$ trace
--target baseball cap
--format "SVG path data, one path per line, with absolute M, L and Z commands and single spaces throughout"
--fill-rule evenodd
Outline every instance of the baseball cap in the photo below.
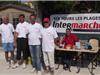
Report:
M 43 22 L 49 22 L 50 21 L 48 17 L 47 17 L 43 19 Z

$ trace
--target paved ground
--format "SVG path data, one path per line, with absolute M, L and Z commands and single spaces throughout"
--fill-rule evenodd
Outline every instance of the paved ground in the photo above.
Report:
M 4 57 L 4 53 L 1 49 L 0 52 L 0 75 L 38 75 L 34 73 L 30 73 L 31 67 L 31 65 L 28 65 L 26 69 L 22 69 L 22 67 L 21 66 L 15 69 L 10 69 L 12 68 L 8 69 L 7 68 L 6 63 Z M 55 75 L 91 75 L 88 69 L 86 68 L 81 68 L 81 70 L 78 74 L 77 72 L 76 74 L 77 68 L 72 66 L 71 69 L 72 72 L 69 72 L 67 69 L 66 71 L 62 69 L 62 67 L 61 65 L 59 69 L 55 71 Z M 94 74 L 96 75 L 100 75 L 100 67 L 99 66 L 94 70 Z M 43 73 L 43 75 L 49 75 L 51 74 L 47 74 Z

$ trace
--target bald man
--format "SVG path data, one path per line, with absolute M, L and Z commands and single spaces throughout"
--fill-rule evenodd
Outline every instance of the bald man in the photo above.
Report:
M 2 43 L 3 48 L 5 53 L 5 57 L 7 64 L 7 68 L 10 68 L 11 66 L 11 62 L 14 62 L 14 47 L 13 49 L 14 45 L 13 47 L 14 38 L 13 34 L 14 30 L 13 26 L 10 22 L 9 24 L 9 17 L 7 16 L 3 16 L 2 19 L 3 22 L 0 26 L 0 36 Z M 10 57 L 9 55 L 10 52 Z

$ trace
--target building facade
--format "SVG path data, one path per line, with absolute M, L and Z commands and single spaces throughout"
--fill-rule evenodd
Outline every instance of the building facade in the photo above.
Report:
M 25 20 L 28 21 L 29 21 L 29 15 L 34 12 L 36 11 L 32 8 L 27 7 L 18 5 L 9 4 L 1 7 L 0 8 L 0 25 L 2 22 L 2 16 L 7 15 L 9 18 L 9 22 L 13 24 L 14 25 L 14 29 L 18 23 L 18 17 L 20 14 L 24 14 L 25 16 Z

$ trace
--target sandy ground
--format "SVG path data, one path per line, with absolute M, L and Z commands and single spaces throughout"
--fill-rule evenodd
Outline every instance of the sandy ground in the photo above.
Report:
M 0 75 L 38 75 L 35 73 L 30 73 L 31 68 L 32 69 L 31 65 L 27 65 L 27 68 L 25 69 L 22 68 L 22 66 L 17 67 L 19 68 L 14 69 L 10 68 L 11 69 L 7 69 L 7 65 L 4 58 L 4 53 L 1 47 L 0 50 L 1 48 L 0 53 Z M 86 68 L 81 68 L 80 72 L 78 73 L 76 73 L 77 69 L 75 66 L 73 66 L 71 67 L 71 71 L 70 73 L 67 69 L 66 72 L 64 69 L 63 71 L 62 64 L 58 70 L 55 70 L 55 75 L 91 75 L 88 69 Z M 100 75 L 100 68 L 98 65 L 95 70 L 94 68 L 94 74 L 96 75 Z M 49 73 L 47 74 L 42 71 L 42 75 L 51 75 Z

